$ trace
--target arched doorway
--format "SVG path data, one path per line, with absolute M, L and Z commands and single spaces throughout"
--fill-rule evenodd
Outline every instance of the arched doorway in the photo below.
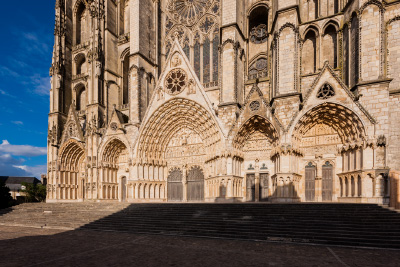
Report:
M 100 188 L 105 187 L 110 189 L 105 192 L 103 190 L 101 198 L 104 200 L 111 200 L 126 199 L 126 181 L 125 170 L 127 169 L 128 161 L 128 150 L 125 144 L 120 140 L 115 138 L 107 142 L 102 152 L 102 157 L 100 163 Z M 118 177 L 122 177 L 119 182 Z M 125 181 L 121 180 L 125 178 Z
M 315 201 L 315 185 L 316 171 L 316 167 L 310 162 L 305 168 L 305 200 L 308 201 Z
M 84 148 L 75 140 L 71 139 L 64 144 L 61 148 L 59 154 L 59 168 L 57 180 L 57 199 L 62 200 L 72 200 L 85 199 L 85 162 L 84 164 L 85 157 Z
M 353 146 L 349 144 L 361 144 L 365 139 L 365 130 L 364 125 L 359 116 L 353 111 L 346 107 L 339 104 L 326 102 L 310 109 L 301 116 L 293 129 L 293 145 L 301 149 L 303 159 L 299 159 L 305 164 L 300 164 L 300 173 L 303 174 L 304 183 L 307 185 L 301 193 L 308 202 L 313 200 L 310 200 L 312 185 L 312 180 L 314 177 L 315 195 L 315 201 L 340 201 L 342 191 L 344 197 L 353 197 L 352 193 L 346 189 L 351 181 L 347 178 L 342 180 L 342 184 L 340 184 L 339 177 L 343 176 L 350 171 L 357 174 L 362 172 L 362 159 L 363 149 L 361 145 Z M 334 91 L 332 86 L 325 84 L 318 93 L 318 98 L 323 88 L 329 88 L 323 99 L 335 96 L 336 92 Z M 304 167 L 312 160 L 315 170 L 311 170 L 311 166 Z M 343 190 L 339 190 L 342 185 Z
M 248 173 L 246 176 L 246 201 L 251 202 L 252 202 L 256 200 L 255 191 L 255 186 L 256 188 L 255 181 L 255 174 L 253 173 Z
M 201 105 L 191 100 L 182 98 L 173 98 L 162 105 L 157 109 L 153 111 L 151 116 L 144 122 L 137 145 L 137 167 L 140 171 L 143 167 L 150 170 L 161 166 L 170 170 L 169 174 L 162 172 L 150 172 L 153 177 L 147 178 L 146 172 L 142 175 L 139 171 L 139 178 L 145 180 L 150 179 L 166 181 L 167 193 L 167 201 L 185 201 L 187 198 L 187 172 L 191 169 L 183 166 L 198 166 L 203 170 L 204 178 L 211 179 L 205 174 L 205 170 L 206 159 L 216 152 L 216 148 L 221 141 L 223 134 L 214 115 L 210 113 Z M 183 184 L 181 191 L 179 183 Z M 203 199 L 205 198 L 203 189 Z M 180 170 L 181 174 L 176 170 Z
M 333 166 L 328 160 L 322 167 L 322 201 L 332 201 L 333 185 Z
M 242 124 L 238 131 L 233 141 L 235 148 L 243 152 L 243 158 L 245 169 L 245 190 L 246 194 L 245 198 L 246 202 L 267 200 L 270 196 L 269 184 L 273 184 L 269 175 L 269 169 L 273 169 L 274 163 L 271 159 L 272 149 L 278 139 L 278 133 L 273 125 L 265 118 L 259 115 L 254 115 Z
M 182 170 L 178 168 L 173 168 L 175 169 L 171 170 L 168 176 L 167 182 L 168 186 L 167 193 L 168 197 L 168 201 L 182 201 L 183 199 L 183 185 L 182 183 L 183 179 L 183 175 Z
M 187 200 L 190 201 L 200 201 L 204 200 L 204 174 L 202 169 L 198 166 L 193 166 L 189 171 L 187 177 Z

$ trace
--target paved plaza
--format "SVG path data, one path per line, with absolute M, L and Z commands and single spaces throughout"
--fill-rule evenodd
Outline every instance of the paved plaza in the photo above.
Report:
M 400 266 L 400 250 L 392 250 L 332 247 L 291 244 L 215 239 L 209 239 L 169 236 L 155 235 L 138 235 L 125 233 L 89 231 L 79 230 L 69 231 L 53 229 L 41 229 L 29 227 L 5 226 L 0 226 L 0 249 L 2 256 L 0 260 L 0 266 L 142 266 L 299 266 Z

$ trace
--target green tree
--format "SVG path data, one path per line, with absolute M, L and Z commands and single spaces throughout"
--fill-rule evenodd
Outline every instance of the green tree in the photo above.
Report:
M 12 201 L 13 201 L 12 197 L 10 193 L 10 189 L 7 187 L 6 186 L 4 181 L 2 180 L 0 180 L 0 209 L 6 208 L 12 205 Z
M 25 186 L 25 189 L 21 190 L 22 192 L 26 194 L 26 201 L 29 202 L 44 202 L 46 199 L 46 186 L 42 184 L 36 184 L 26 183 L 22 183 L 23 186 Z

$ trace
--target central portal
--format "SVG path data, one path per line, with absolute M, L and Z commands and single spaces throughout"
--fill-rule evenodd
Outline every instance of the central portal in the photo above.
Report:
M 169 142 L 166 151 L 166 159 L 170 170 L 168 178 L 168 201 L 204 201 L 204 182 L 205 176 L 203 167 L 205 159 L 205 150 L 202 139 L 194 130 L 186 128 L 182 128 L 175 133 Z

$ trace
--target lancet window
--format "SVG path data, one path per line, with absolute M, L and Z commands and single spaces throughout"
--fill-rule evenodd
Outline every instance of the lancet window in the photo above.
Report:
M 268 39 L 268 10 L 265 6 L 261 6 L 256 8 L 251 12 L 249 19 L 249 37 L 251 42 L 255 44 L 260 44 L 265 43 Z
M 220 33 L 219 27 L 220 7 L 220 0 L 196 0 L 188 2 L 180 0 L 170 0 L 164 15 L 165 30 L 164 35 L 163 50 L 166 60 L 168 57 L 175 38 L 177 38 L 184 52 L 200 81 L 206 88 L 218 86 L 219 57 Z
M 258 58 L 255 62 L 250 65 L 249 70 L 249 79 L 253 79 L 265 77 L 268 75 L 267 69 L 268 63 L 267 59 L 264 57 L 260 57 L 262 58 Z
M 340 8 L 339 7 L 339 0 L 302 0 L 303 4 L 302 2 L 303 7 L 302 7 L 304 19 L 307 21 L 310 21 L 315 20 L 321 17 L 324 17 L 333 15 L 338 13 Z M 343 3 L 342 5 L 343 7 L 347 4 Z
M 119 30 L 120 35 L 129 33 L 130 29 L 130 9 L 129 0 L 121 0 L 120 3 L 120 19 L 119 26 L 120 24 Z
M 88 19 L 87 12 L 85 4 L 82 1 L 78 6 L 75 13 L 75 26 L 76 24 L 75 31 L 75 44 L 78 45 L 85 42 L 86 40 Z

